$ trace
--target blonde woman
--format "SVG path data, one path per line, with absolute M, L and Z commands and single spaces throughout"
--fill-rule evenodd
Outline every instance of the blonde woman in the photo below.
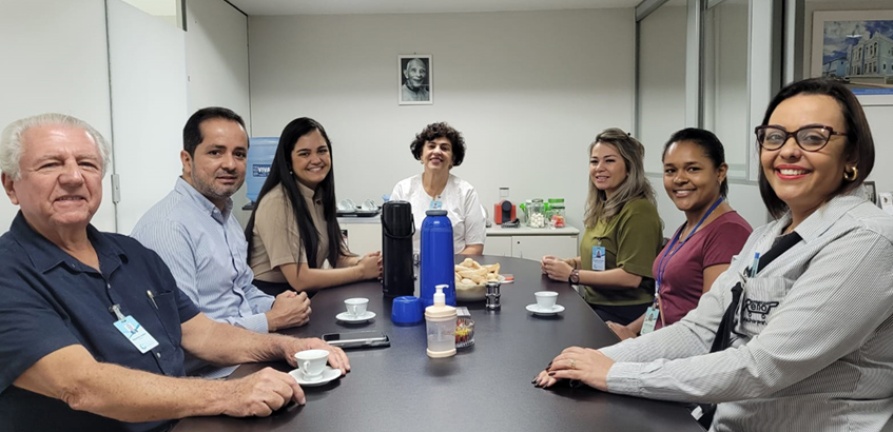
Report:
M 662 240 L 662 225 L 656 207 L 653 189 L 645 177 L 643 165 L 644 147 L 639 141 L 617 128 L 611 128 L 600 133 L 589 147 L 589 173 L 590 183 L 585 214 L 585 231 L 581 239 L 580 256 L 564 259 L 546 255 L 542 260 L 542 271 L 552 279 L 580 285 L 580 293 L 604 321 L 611 321 L 625 325 L 640 317 L 652 302 L 654 289 L 652 265 Z

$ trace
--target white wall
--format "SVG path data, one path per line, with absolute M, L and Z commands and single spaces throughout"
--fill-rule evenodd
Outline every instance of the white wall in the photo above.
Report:
M 0 70 L 0 94 L 4 95 L 0 107 L 0 129 L 17 119 L 46 112 L 58 112 L 75 116 L 88 122 L 107 138 L 111 137 L 111 118 L 109 102 L 109 85 L 104 4 L 104 0 L 82 0 L 75 2 L 68 0 L 0 0 L 0 58 L 4 59 L 4 65 Z M 108 174 L 103 182 L 103 202 L 92 222 L 101 230 L 115 231 L 115 215 Z M 0 233 L 7 230 L 18 209 L 4 197 L 0 199 Z
M 665 4 L 643 19 L 639 24 L 639 101 L 638 138 L 646 148 L 644 165 L 647 172 L 657 176 L 663 171 L 661 160 L 663 143 L 675 132 L 686 127 L 686 90 L 685 86 L 686 74 L 686 36 L 687 8 L 683 1 L 682 5 Z M 660 189 L 660 184 L 656 182 L 655 187 Z
M 122 177 L 122 205 L 137 205 L 118 230 L 127 234 L 136 218 L 171 189 L 180 170 L 179 154 L 182 126 L 191 112 L 203 106 L 220 105 L 231 108 L 243 115 L 249 125 L 247 18 L 225 2 L 214 0 L 189 0 L 190 31 L 175 44 L 175 50 L 162 48 L 154 54 L 176 61 L 178 56 L 181 67 L 176 75 L 164 78 L 179 83 L 180 89 L 151 89 L 160 82 L 158 61 L 141 59 L 151 46 L 160 47 L 155 31 L 167 34 L 182 32 L 117 0 L 110 0 L 111 25 L 119 34 L 111 43 L 116 47 L 112 69 L 116 71 L 116 124 L 115 157 L 125 157 L 124 163 L 115 168 Z M 0 0 L 0 57 L 10 59 L 10 67 L 0 68 L 0 91 L 7 103 L 0 104 L 0 128 L 18 118 L 49 111 L 71 114 L 86 120 L 111 141 L 112 119 L 105 0 L 38 0 L 34 1 Z M 105 178 L 103 203 L 92 222 L 101 230 L 116 231 L 116 211 L 112 201 L 109 176 Z M 4 198 L 0 200 L 0 233 L 6 230 L 18 209 Z M 170 120 L 159 122 L 158 110 L 170 116 Z M 137 25 L 151 28 L 152 34 L 136 29 Z M 121 43 L 138 46 L 129 51 Z M 151 77 L 137 76 L 142 72 L 151 72 Z M 189 82 L 187 108 L 187 78 Z
M 109 0 L 107 9 L 113 126 L 116 154 L 115 158 L 116 174 L 120 179 L 121 198 L 117 205 L 117 231 L 128 235 L 136 223 L 148 209 L 170 191 L 179 172 L 179 151 L 182 147 L 180 130 L 187 115 L 186 90 L 186 45 L 184 32 L 124 2 Z
M 648 178 L 655 189 L 659 212 L 664 223 L 664 235 L 670 237 L 684 221 L 684 214 L 677 209 L 664 190 L 661 157 L 663 145 L 672 133 L 687 126 L 685 117 L 686 75 L 686 39 L 687 5 L 667 3 L 640 22 L 640 107 L 640 138 L 647 149 L 645 165 Z M 714 41 L 708 41 L 707 56 L 714 59 L 713 69 L 706 70 L 705 85 L 705 127 L 718 135 L 725 145 L 727 162 L 741 166 L 734 174 L 743 178 L 747 151 L 741 146 L 744 141 L 750 144 L 745 126 L 746 114 L 746 77 L 742 77 L 741 63 L 746 63 L 747 38 L 739 35 L 747 33 L 747 6 L 727 1 L 714 8 Z M 754 227 L 764 224 L 768 218 L 756 184 L 737 180 L 730 184 L 729 201 L 734 209 Z
M 748 147 L 753 144 L 751 124 L 754 120 L 748 118 L 749 107 L 748 90 L 748 2 L 744 0 L 727 0 L 706 11 L 704 63 L 705 67 L 703 93 L 704 106 L 703 115 L 704 128 L 712 131 L 723 142 L 726 162 L 729 166 L 729 177 L 743 179 L 747 177 Z M 765 59 L 754 59 L 758 62 L 765 62 Z
M 249 74 L 248 25 L 246 16 L 225 2 L 218 0 L 190 0 L 186 3 L 187 11 L 186 49 L 188 80 L 188 110 L 190 115 L 198 109 L 210 106 L 220 106 L 229 108 L 242 116 L 246 123 L 246 127 L 250 130 Z
M 883 192 L 893 191 L 893 171 L 888 167 L 893 158 L 893 106 L 887 106 L 864 106 L 863 108 L 869 121 L 875 143 L 876 152 L 875 167 L 869 179 L 874 180 L 878 191 Z M 845 2 L 827 2 L 806 0 L 804 11 L 805 20 L 804 27 L 804 50 L 803 55 L 804 74 L 812 77 L 811 66 L 812 28 L 814 11 L 838 10 L 889 10 L 893 5 L 890 0 L 878 0 L 868 1 L 852 0 Z
M 189 115 L 198 109 L 209 106 L 223 106 L 232 109 L 243 116 L 250 131 L 248 72 L 247 18 L 227 3 L 217 0 L 192 0 L 187 3 L 187 33 L 169 26 L 122 3 L 116 3 L 109 13 L 112 53 L 111 57 L 116 141 L 122 148 L 119 154 L 122 200 L 118 207 L 119 232 L 129 233 L 136 222 L 150 207 L 171 191 L 181 170 L 182 129 Z M 155 119 L 150 124 L 143 120 L 149 117 Z M 245 199 L 235 199 L 239 207 Z M 126 93 L 119 102 L 118 97 L 122 92 Z M 146 164 L 145 160 L 153 160 L 154 164 Z
M 175 27 L 180 28 L 180 2 L 186 0 L 121 0 Z
M 187 21 L 186 46 L 188 79 L 188 97 L 189 115 L 202 108 L 210 106 L 221 106 L 231 109 L 243 117 L 247 130 L 251 131 L 249 76 L 248 22 L 246 16 L 227 3 L 219 0 L 190 0 L 186 3 L 187 9 L 186 15 Z M 244 226 L 251 213 L 238 210 L 248 201 L 245 194 L 247 188 L 243 185 L 233 198 L 237 210 L 233 212 Z M 185 117 L 181 123 L 185 124 Z
M 448 121 L 465 135 L 468 150 L 465 163 L 452 172 L 475 185 L 485 206 L 492 208 L 501 185 L 511 187 L 511 199 L 565 197 L 568 207 L 569 223 L 580 228 L 588 178 L 588 143 L 604 128 L 616 126 L 629 130 L 632 124 L 634 96 L 634 13 L 632 9 L 545 12 L 346 16 L 250 17 L 249 28 L 253 130 L 254 136 L 277 136 L 288 121 L 301 116 L 313 117 L 325 125 L 332 141 L 338 198 L 356 201 L 388 194 L 398 180 L 422 172 L 422 167 L 410 155 L 409 144 L 428 122 Z M 397 54 L 433 54 L 434 105 L 424 106 L 397 106 Z

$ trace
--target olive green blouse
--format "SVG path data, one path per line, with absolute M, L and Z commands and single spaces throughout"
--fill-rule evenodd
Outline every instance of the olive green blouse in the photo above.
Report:
M 602 245 L 605 249 L 605 270 L 621 268 L 629 273 L 641 276 L 642 281 L 637 289 L 598 289 L 581 284 L 581 294 L 588 303 L 597 305 L 620 306 L 638 305 L 653 302 L 654 282 L 652 272 L 653 262 L 659 251 L 662 240 L 662 224 L 655 206 L 647 200 L 639 198 L 628 202 L 612 219 L 599 221 L 595 226 L 586 229 L 580 242 L 580 256 L 583 270 L 592 270 L 592 247 Z

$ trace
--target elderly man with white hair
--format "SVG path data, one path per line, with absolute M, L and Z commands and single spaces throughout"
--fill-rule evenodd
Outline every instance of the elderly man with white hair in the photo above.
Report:
M 7 233 L 0 237 L 0 293 L 0 365 L 0 431 L 148 431 L 169 429 L 171 419 L 200 415 L 264 416 L 292 401 L 305 403 L 303 391 L 290 375 L 268 368 L 243 378 L 223 381 L 184 378 L 184 352 L 218 365 L 284 359 L 292 363 L 295 352 L 313 348 L 329 350 L 329 364 L 346 372 L 350 366 L 344 352 L 319 340 L 255 333 L 206 318 L 178 288 L 167 267 L 158 255 L 127 236 L 100 232 L 89 223 L 101 202 L 103 176 L 109 159 L 109 146 L 98 132 L 85 122 L 65 115 L 47 114 L 16 121 L 5 129 L 0 140 L 0 178 L 8 198 L 21 208 Z

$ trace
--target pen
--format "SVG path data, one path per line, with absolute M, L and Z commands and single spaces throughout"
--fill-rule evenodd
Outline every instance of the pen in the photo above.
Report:
M 752 278 L 756 277 L 758 270 L 759 261 L 760 257 L 760 253 L 756 252 L 754 256 L 753 264 L 752 264 L 750 277 Z
M 158 309 L 158 307 L 153 294 L 151 291 L 152 290 L 147 290 L 147 295 L 150 300 L 155 308 Z

